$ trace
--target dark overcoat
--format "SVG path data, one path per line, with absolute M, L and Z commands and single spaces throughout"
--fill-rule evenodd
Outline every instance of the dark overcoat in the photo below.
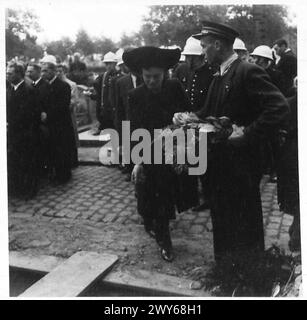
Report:
M 293 86 L 293 81 L 295 77 L 297 74 L 297 59 L 293 52 L 290 50 L 291 51 L 284 52 L 281 56 L 281 57 L 276 66 L 277 70 L 281 71 L 284 75 L 285 76 L 285 80 L 286 90 L 289 91 Z
M 288 214 L 295 215 L 299 215 L 299 185 L 298 162 L 298 141 L 297 108 L 297 93 L 292 98 L 288 98 L 291 114 L 287 128 L 287 132 L 284 143 L 281 146 L 279 152 L 277 165 L 278 189 L 278 201 L 280 205 L 280 209 Z
M 8 159 L 8 173 L 9 191 L 25 194 L 30 193 L 36 188 L 37 180 L 37 170 L 38 140 L 38 130 L 40 118 L 40 112 L 39 108 L 33 87 L 25 82 L 24 82 L 17 88 L 16 92 L 10 85 L 7 89 L 7 137 Z
M 197 179 L 193 176 L 187 176 L 183 177 L 185 183 L 180 183 L 177 176 L 167 166 L 161 165 L 144 165 L 145 174 L 146 178 L 144 183 L 136 187 L 138 200 L 138 211 L 143 216 L 156 217 L 159 212 L 162 212 L 170 218 L 175 218 L 175 205 L 179 212 L 187 209 L 198 204 Z M 141 128 L 147 129 L 153 135 L 154 129 L 161 129 L 171 124 L 174 113 L 179 112 L 190 111 L 190 105 L 187 97 L 180 83 L 176 78 L 171 80 L 165 80 L 162 90 L 159 94 L 155 94 L 148 90 L 144 84 L 131 91 L 128 96 L 128 119 L 130 120 L 131 132 L 136 129 Z M 163 211 L 158 209 L 163 207 Z
M 104 73 L 98 76 L 94 84 L 95 94 L 90 97 L 96 101 L 96 114 L 97 118 L 100 123 L 101 127 L 100 129 L 110 128 L 114 128 L 114 105 L 112 102 L 112 90 L 111 92 L 112 79 L 118 76 L 118 72 L 116 70 L 112 70 Z
M 115 117 L 116 129 L 117 129 L 119 133 L 121 133 L 121 129 L 122 121 L 128 120 L 128 95 L 130 91 L 134 89 L 134 87 L 132 79 L 131 74 L 128 74 L 124 76 L 117 80 L 116 85 L 116 90 L 115 111 Z
M 242 250 L 264 249 L 264 237 L 261 201 L 259 187 L 261 176 L 261 146 L 265 138 L 274 131 L 289 116 L 289 107 L 287 101 L 278 89 L 273 85 L 265 71 L 256 65 L 241 61 L 237 59 L 223 76 L 215 76 L 209 90 L 205 105 L 198 115 L 201 119 L 211 115 L 217 117 L 228 116 L 232 122 L 239 126 L 244 126 L 244 138 L 241 146 L 234 146 L 227 142 L 215 146 L 212 151 L 207 171 L 210 195 L 210 204 L 214 236 L 214 248 L 216 260 L 226 253 Z
M 39 155 L 40 167 L 42 168 L 45 166 L 50 166 L 50 160 L 51 156 L 50 149 L 50 134 L 47 122 L 40 122 L 39 129 Z M 49 113 L 51 106 L 51 88 L 49 82 L 41 78 L 38 83 L 33 85 L 38 104 L 40 113 L 44 112 L 47 114 Z
M 75 142 L 74 131 L 70 112 L 71 90 L 70 86 L 65 82 L 57 78 L 50 84 L 50 94 L 51 100 L 49 112 L 47 114 L 47 121 L 50 132 L 51 146 L 53 158 L 53 166 L 55 167 L 57 179 L 65 181 L 71 176 L 71 153 L 76 144 Z

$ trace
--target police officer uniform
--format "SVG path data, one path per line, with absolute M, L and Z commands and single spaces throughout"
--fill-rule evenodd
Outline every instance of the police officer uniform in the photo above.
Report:
M 287 101 L 281 93 L 272 83 L 265 71 L 258 66 L 241 60 L 234 53 L 221 64 L 219 73 L 215 75 L 210 87 L 204 107 L 197 114 L 199 118 L 204 119 L 209 116 L 219 117 L 226 116 L 238 126 L 243 127 L 243 134 L 237 143 L 230 139 L 226 143 L 217 144 L 210 154 L 211 160 L 208 164 L 207 174 L 210 187 L 210 204 L 213 230 L 215 260 L 219 260 L 226 255 L 238 252 L 264 250 L 264 236 L 262 210 L 259 186 L 261 177 L 261 146 L 272 131 L 277 129 L 282 122 L 289 116 L 289 107 Z M 237 31 L 225 25 L 205 21 L 203 29 L 200 34 L 195 35 L 196 40 L 211 34 L 219 39 L 228 39 L 231 43 L 238 35 Z

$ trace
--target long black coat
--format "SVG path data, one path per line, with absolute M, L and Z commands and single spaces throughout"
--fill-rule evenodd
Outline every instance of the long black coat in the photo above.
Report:
M 25 194 L 30 193 L 36 188 L 37 178 L 38 135 L 38 130 L 40 118 L 40 112 L 39 108 L 33 87 L 23 82 L 16 91 L 9 85 L 7 89 L 7 137 L 8 159 L 8 173 L 9 191 Z
M 130 91 L 134 89 L 134 87 L 132 79 L 131 74 L 129 74 L 122 77 L 116 81 L 116 88 L 115 109 L 115 118 L 116 128 L 120 134 L 121 130 L 121 126 L 123 120 L 128 120 L 128 95 Z
M 112 98 L 112 93 L 111 89 L 112 81 L 115 77 L 117 77 L 119 73 L 115 70 L 113 71 L 109 71 L 102 74 L 98 76 L 94 84 L 95 94 L 90 97 L 96 101 L 96 114 L 97 118 L 100 123 L 100 129 L 110 128 L 114 128 L 114 115 L 115 107 Z
M 74 132 L 70 112 L 71 90 L 69 85 L 57 78 L 56 78 L 50 86 L 50 95 L 51 99 L 49 112 L 47 114 L 48 125 L 50 132 L 52 154 L 53 156 L 53 164 L 55 168 L 58 179 L 62 180 L 66 180 L 70 177 L 71 163 L 71 149 L 76 146 L 75 141 Z
M 297 110 L 297 93 L 294 96 L 288 99 L 291 112 L 291 115 L 289 123 L 287 127 L 287 133 L 285 141 L 279 151 L 277 166 L 278 188 L 278 200 L 281 210 L 292 215 L 299 215 L 299 185 L 298 162 L 298 145 Z
M 293 52 L 291 50 L 287 52 L 286 52 L 281 55 L 281 57 L 276 66 L 277 70 L 281 71 L 284 75 L 285 76 L 285 80 L 286 90 L 289 91 L 293 86 L 293 81 L 295 77 L 297 74 L 297 59 Z
M 40 122 L 39 127 L 39 155 L 40 167 L 49 166 L 50 158 L 50 134 L 47 122 Z M 44 112 L 47 114 L 49 113 L 51 106 L 51 88 L 49 82 L 41 78 L 35 86 L 33 83 L 34 90 L 36 97 L 40 113 Z
M 271 82 L 265 71 L 256 65 L 241 61 L 237 59 L 225 75 L 215 77 L 210 87 L 204 108 L 198 112 L 199 117 L 204 118 L 208 116 L 228 116 L 232 122 L 245 127 L 245 133 L 244 144 L 239 147 L 234 147 L 228 143 L 217 145 L 211 155 L 212 161 L 208 163 L 207 173 L 209 182 L 211 213 L 213 225 L 215 255 L 216 259 L 227 253 L 242 249 L 264 249 L 264 243 L 263 220 L 259 186 L 261 175 L 261 142 L 286 119 L 289 114 L 289 106 L 281 93 Z
M 161 212 L 169 218 L 175 218 L 175 206 L 177 206 L 178 211 L 182 211 L 198 204 L 197 183 L 197 179 L 193 176 L 182 177 L 183 181 L 178 181 L 178 177 L 166 166 L 162 165 L 144 165 L 146 178 L 144 183 L 136 186 L 138 201 L 138 211 L 144 217 L 156 217 Z M 131 91 L 128 97 L 129 104 L 128 113 L 128 117 L 131 123 L 131 132 L 136 129 L 141 128 L 147 129 L 153 135 L 154 129 L 160 129 L 172 124 L 173 115 L 177 112 L 190 111 L 190 105 L 187 97 L 179 81 L 174 79 L 164 81 L 162 91 L 158 94 L 154 94 L 148 90 L 144 84 Z

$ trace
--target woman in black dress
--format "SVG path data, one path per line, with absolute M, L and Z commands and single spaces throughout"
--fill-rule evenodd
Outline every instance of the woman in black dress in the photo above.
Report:
M 124 53 L 123 60 L 128 67 L 142 75 L 144 83 L 129 93 L 128 99 L 129 103 L 128 116 L 130 123 L 131 131 L 141 128 L 147 129 L 150 133 L 153 140 L 154 129 L 161 129 L 171 124 L 174 113 L 190 110 L 190 104 L 180 83 L 177 79 L 167 79 L 167 70 L 174 66 L 180 59 L 180 49 L 169 50 L 152 47 L 141 47 Z M 184 183 L 165 165 L 135 165 L 131 178 L 136 182 L 136 192 L 139 214 L 143 217 L 145 230 L 155 239 L 160 247 L 162 258 L 169 262 L 173 260 L 172 246 L 169 228 L 169 220 L 175 217 L 175 206 L 179 212 L 198 204 L 197 181 L 194 176 L 185 176 Z M 180 197 L 178 192 L 180 188 Z

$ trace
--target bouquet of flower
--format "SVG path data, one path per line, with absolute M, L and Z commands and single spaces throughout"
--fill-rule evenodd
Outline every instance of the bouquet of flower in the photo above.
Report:
M 171 165 L 177 174 L 187 173 L 189 167 L 194 166 L 189 164 L 189 155 L 195 155 L 200 148 L 205 146 L 202 138 L 206 133 L 207 139 L 207 152 L 209 152 L 212 145 L 226 141 L 233 131 L 233 127 L 229 118 L 225 117 L 215 118 L 217 117 L 207 117 L 206 119 L 202 120 L 191 114 L 182 113 L 183 117 L 188 116 L 188 120 L 184 125 L 174 124 L 170 125 L 163 129 L 158 138 L 154 142 L 154 143 L 163 136 L 162 143 L 162 153 L 164 157 L 164 164 Z M 171 151 L 167 142 L 172 140 L 172 147 Z M 179 137 L 184 137 L 184 139 L 177 138 Z M 181 160 L 185 158 L 185 162 Z M 177 133 L 175 136 L 175 129 Z

